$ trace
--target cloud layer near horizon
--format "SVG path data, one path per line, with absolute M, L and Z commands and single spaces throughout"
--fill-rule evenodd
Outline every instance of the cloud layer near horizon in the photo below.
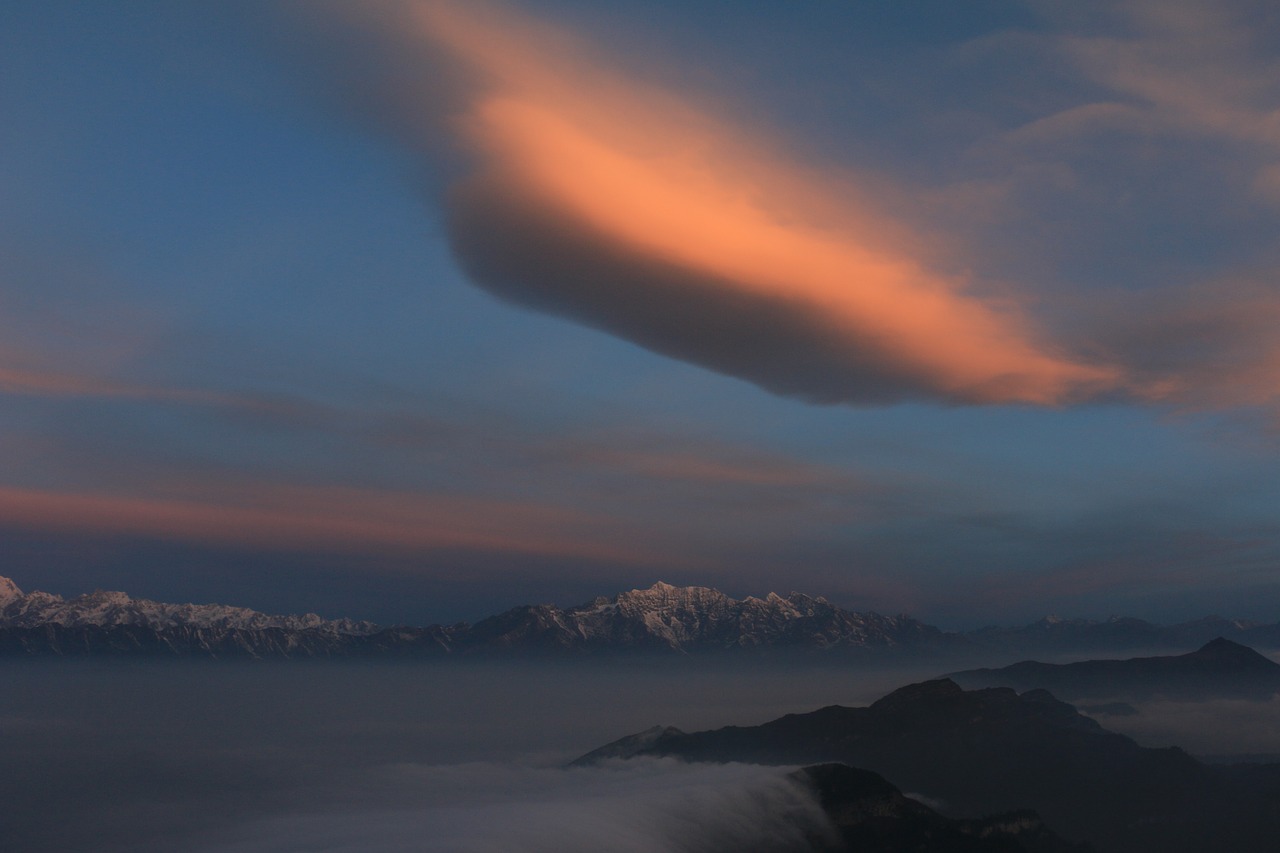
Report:
M 508 853 L 512 851 L 594 851 L 606 849 L 623 853 L 709 853 L 747 849 L 764 853 L 783 853 L 811 848 L 813 838 L 835 838 L 835 831 L 811 792 L 776 768 L 733 764 L 711 767 L 639 759 L 599 768 L 564 770 L 477 763 L 457 766 L 402 765 L 385 769 L 390 779 L 373 781 L 384 789 L 384 801 L 372 804 L 341 803 L 322 812 L 304 812 L 254 821 L 230 834 L 230 840 L 198 848 L 206 853 L 286 853 L 290 851 L 448 851 L 452 853 Z
M 763 148 L 760 130 L 730 124 L 696 101 L 620 76 L 589 56 L 577 42 L 499 6 L 429 2 L 398 7 L 390 19 L 399 37 L 429 54 L 444 50 L 458 68 L 464 106 L 454 125 L 475 166 L 451 191 L 449 227 L 455 254 L 475 282 L 501 298 L 586 323 L 664 354 L 752 382 L 773 392 L 823 403 L 885 402 L 916 397 L 966 403 L 1062 404 L 1110 391 L 1123 380 L 1117 368 L 1069 355 L 1048 341 L 1012 301 L 980 297 L 962 274 L 931 267 L 920 236 L 891 221 L 869 195 L 847 179 L 814 175 Z M 438 107 L 437 79 L 399 96 L 402 110 Z

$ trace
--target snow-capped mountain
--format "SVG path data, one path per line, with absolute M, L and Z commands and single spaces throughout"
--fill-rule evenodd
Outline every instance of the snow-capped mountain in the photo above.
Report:
M 0 577 L 0 626 L 27 628 L 55 624 L 65 628 L 132 626 L 143 626 L 159 630 L 183 627 L 225 630 L 259 630 L 274 628 L 292 631 L 310 630 L 339 635 L 367 635 L 381 629 L 373 623 L 348 619 L 326 620 L 315 614 L 281 616 L 265 614 L 251 609 L 215 604 L 172 604 L 132 598 L 124 592 L 99 590 L 69 599 L 41 591 L 23 594 L 12 580 Z
M 172 604 L 132 598 L 123 592 L 97 591 L 68 599 L 38 590 L 24 594 L 11 579 L 0 577 L 0 652 L 57 653 L 142 653 L 251 656 L 340 654 L 353 641 L 381 632 L 379 625 L 347 619 L 326 620 L 315 614 L 275 616 L 244 608 L 213 604 Z
M 707 587 L 678 587 L 663 583 L 566 608 L 548 604 L 520 606 L 471 624 L 384 627 L 350 619 L 327 620 L 315 614 L 279 616 L 220 604 L 172 604 L 132 598 L 124 593 L 99 591 L 67 599 L 44 592 L 23 593 L 10 579 L 0 577 L 0 654 L 139 654 L 228 657 L 404 657 L 608 654 L 806 653 L 830 657 L 849 654 L 924 655 L 953 664 L 995 658 L 1016 659 L 1033 654 L 1121 653 L 1132 648 L 1186 648 L 1223 636 L 1261 648 L 1280 648 L 1280 624 L 1257 625 L 1212 617 L 1165 628 L 1127 617 L 1098 622 L 1049 618 L 1021 628 L 992 628 L 949 634 L 905 615 L 891 616 L 842 609 L 823 598 L 796 593 L 736 599 Z
M 945 634 L 912 618 L 846 611 L 825 600 L 796 593 L 738 600 L 708 587 L 674 587 L 665 583 L 568 608 L 545 604 L 518 607 L 471 625 L 384 628 L 368 622 L 324 619 L 316 615 L 277 616 L 225 605 L 168 604 L 128 597 L 125 593 L 98 591 L 68 599 L 40 591 L 24 594 L 12 581 L 0 577 L 0 652 L 73 654 L 124 653 L 267 657 L 400 656 L 640 652 L 694 653 L 713 651 L 777 649 L 825 651 L 917 646 L 941 641 Z
M 871 612 L 860 613 L 840 609 L 826 600 L 793 592 L 785 598 L 772 592 L 764 598 L 735 599 L 706 587 L 677 587 L 660 582 L 647 589 L 629 591 L 612 598 L 601 597 L 580 606 L 563 609 L 548 604 L 519 607 L 477 623 L 458 639 L 469 647 L 603 650 L 613 649 L 691 652 L 740 649 L 807 648 L 816 650 L 906 646 L 942 641 L 943 632 L 905 616 L 887 617 Z

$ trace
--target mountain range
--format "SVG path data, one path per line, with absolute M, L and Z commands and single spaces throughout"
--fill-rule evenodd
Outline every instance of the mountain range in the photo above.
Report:
M 905 616 L 892 617 L 844 610 L 825 600 L 796 593 L 738 600 L 704 587 L 676 587 L 663 583 L 566 608 L 543 604 L 517 607 L 471 624 L 384 627 L 348 619 L 326 620 L 316 615 L 274 616 L 226 605 L 178 605 L 131 598 L 124 593 L 98 591 L 69 599 L 43 592 L 23 593 L 11 580 L 0 578 L 0 654 L 115 654 L 138 653 L 247 657 L 438 656 L 465 655 L 550 655 L 602 653 L 695 653 L 716 651 L 786 649 L 863 651 L 868 649 L 919 648 L 946 643 L 944 632 Z
M 581 757 L 574 764 L 587 765 L 645 756 L 678 758 L 687 761 L 795 765 L 836 762 L 880 774 L 897 788 L 934 803 L 951 818 L 970 818 L 1032 808 L 1050 829 L 1070 842 L 1087 843 L 1103 853 L 1202 853 L 1207 850 L 1272 851 L 1280 828 L 1280 765 L 1213 766 L 1201 763 L 1178 748 L 1151 749 L 1110 731 L 1042 689 L 1019 694 L 1007 687 L 966 691 L 947 678 L 902 687 L 867 707 L 830 706 L 809 713 L 791 714 L 761 725 L 688 733 L 660 727 L 614 742 Z
M 0 577 L 0 655 L 112 655 L 133 654 L 261 658 L 370 657 L 430 657 L 538 655 L 770 653 L 952 660 L 981 655 L 1031 654 L 1188 647 L 1221 635 L 1269 648 L 1280 646 L 1280 624 L 1264 625 L 1215 618 L 1162 628 L 1133 618 L 1102 621 L 1048 619 L 1020 628 L 989 628 L 963 633 L 946 632 L 905 615 L 890 616 L 842 609 L 824 598 L 795 593 L 736 599 L 706 587 L 676 587 L 663 582 L 565 609 L 551 604 L 523 605 L 469 624 L 388 627 L 350 619 L 327 620 L 317 615 L 277 616 L 220 604 L 171 604 L 132 598 L 125 593 L 98 591 L 68 599 L 45 592 L 24 593 L 10 579 Z
M 967 632 L 963 636 L 969 644 L 994 650 L 1003 649 L 1023 654 L 1054 655 L 1064 653 L 1131 652 L 1195 648 L 1220 637 L 1257 648 L 1280 649 L 1280 623 L 1261 623 L 1212 615 L 1195 620 L 1169 625 L 1159 625 L 1133 617 L 1114 616 L 1105 620 L 1071 619 L 1049 616 L 1025 626 L 1015 627 L 989 627 Z
M 1061 664 L 1025 661 L 997 669 L 984 668 L 956 673 L 950 677 L 965 687 L 1009 687 L 1021 690 L 1043 688 L 1067 700 L 1142 700 L 1157 696 L 1175 699 L 1238 698 L 1265 700 L 1280 692 L 1280 665 L 1250 648 L 1218 637 L 1191 653 L 1174 656 L 1143 657 L 1120 660 L 1090 660 Z

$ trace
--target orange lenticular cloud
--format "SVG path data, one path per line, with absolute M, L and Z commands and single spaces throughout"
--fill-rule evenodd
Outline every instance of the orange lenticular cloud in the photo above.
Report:
M 460 130 L 482 163 L 476 174 L 454 190 L 452 235 L 456 254 L 476 282 L 505 298 L 578 319 L 664 353 L 745 379 L 773 391 L 823 402 L 858 402 L 925 396 L 959 402 L 1061 404 L 1114 388 L 1121 382 L 1117 370 L 1072 359 L 1041 344 L 1022 315 L 965 293 L 963 280 L 931 270 L 911 255 L 906 238 L 867 202 L 829 190 L 785 162 L 750 149 L 751 132 L 718 121 L 686 99 L 618 77 L 587 58 L 566 37 L 494 7 L 438 2 L 411 6 L 415 28 L 477 77 Z

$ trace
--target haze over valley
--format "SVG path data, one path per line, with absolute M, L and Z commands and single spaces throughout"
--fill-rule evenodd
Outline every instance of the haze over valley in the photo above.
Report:
M 905 616 L 888 623 L 832 608 L 819 620 L 798 611 L 746 646 L 725 639 L 743 637 L 740 607 L 784 600 L 775 596 L 739 602 L 708 589 L 658 586 L 554 613 L 622 611 L 632 629 L 607 632 L 618 642 L 591 653 L 529 630 L 528 608 L 493 617 L 510 631 L 469 655 L 316 645 L 317 638 L 367 638 L 385 630 L 369 623 L 267 615 L 224 605 L 171 605 L 100 592 L 66 600 L 21 590 L 10 581 L 0 616 L 0 637 L 26 636 L 26 647 L 6 639 L 0 729 L 12 745 L 0 761 L 0 791 L 9 815 L 0 836 L 5 848 L 29 850 L 442 850 L 837 850 L 841 833 L 867 844 L 863 824 L 840 826 L 812 785 L 773 767 L 838 760 L 879 770 L 926 806 L 905 808 L 888 837 L 968 838 L 945 821 L 1034 807 L 1034 800 L 958 806 L 955 790 L 925 788 L 895 765 L 835 751 L 729 757 L 750 764 L 688 764 L 664 757 L 634 758 L 637 746 L 611 750 L 605 762 L 570 762 L 625 733 L 655 730 L 642 743 L 665 743 L 685 732 L 756 725 L 817 708 L 869 706 L 903 685 L 934 679 L 945 660 L 1007 657 L 1013 630 L 998 644 L 977 648 L 963 635 L 922 628 Z M 1115 660 L 1031 670 L 1010 666 L 1033 686 L 1038 673 L 1121 666 L 1155 669 L 1167 680 L 1123 705 L 1082 706 L 1097 724 L 1151 747 L 1181 746 L 1211 763 L 1280 761 L 1280 699 L 1259 680 L 1248 700 L 1219 692 L 1244 659 L 1252 668 L 1280 666 L 1240 645 L 1215 639 L 1198 656 L 1119 660 Z M 998 755 L 1024 755 L 1031 766 L 1043 762 L 1027 749 L 991 742 L 954 769 L 975 783 L 995 770 Z M 1096 839 L 1066 820 L 1030 823 L 1053 844 Z M 906 635 L 930 641 L 903 646 L 864 629 L 884 624 L 916 626 Z M 832 620 L 860 630 L 861 647 L 829 632 Z M 907 746 L 878 736 L 882 752 L 908 762 Z M 876 783 L 860 781 L 842 795 L 883 797 Z M 716 637 L 709 649 L 653 641 Z M 998 682 L 1005 670 L 983 670 L 961 677 Z M 910 734 L 910 740 L 952 737 L 942 728 Z M 1044 644 L 1042 625 L 1027 628 L 1029 645 Z M 41 634 L 59 641 L 32 647 L 28 638 Z M 761 636 L 787 639 L 770 648 Z

